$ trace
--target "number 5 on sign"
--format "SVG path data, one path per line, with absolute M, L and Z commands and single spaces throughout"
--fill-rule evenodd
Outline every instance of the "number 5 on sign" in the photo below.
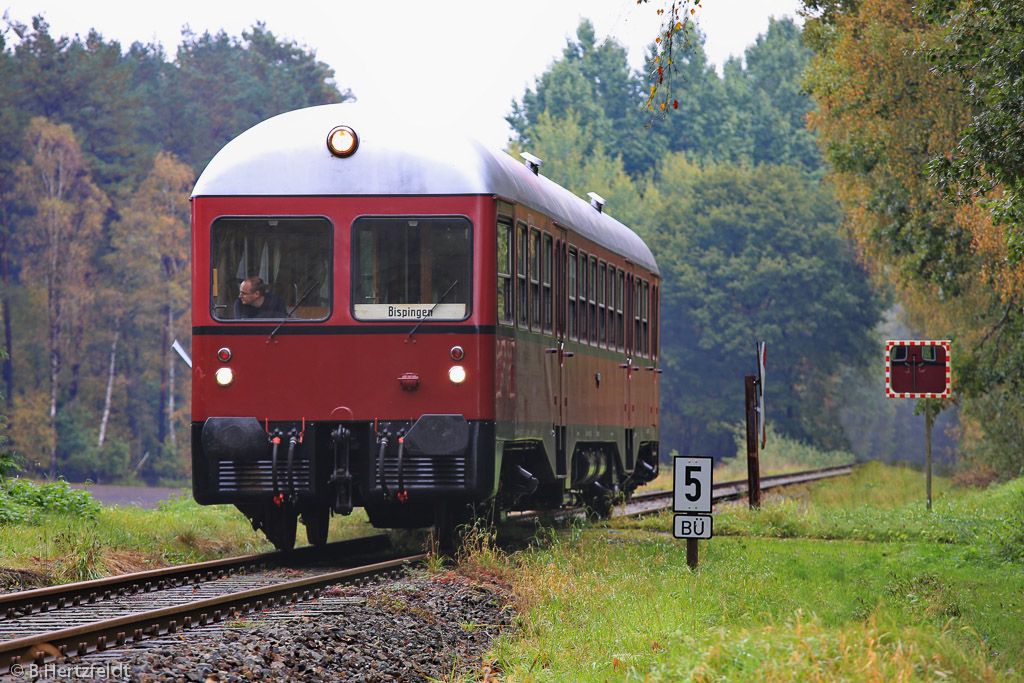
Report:
M 712 457 L 700 456 L 675 456 L 674 461 L 674 498 L 673 511 L 678 512 L 701 513 L 712 513 L 712 471 L 713 461 Z

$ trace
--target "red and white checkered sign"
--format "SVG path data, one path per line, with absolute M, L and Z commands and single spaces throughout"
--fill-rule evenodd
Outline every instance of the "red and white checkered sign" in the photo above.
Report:
M 889 398 L 947 398 L 951 392 L 950 355 L 950 340 L 888 340 L 886 344 L 886 393 Z

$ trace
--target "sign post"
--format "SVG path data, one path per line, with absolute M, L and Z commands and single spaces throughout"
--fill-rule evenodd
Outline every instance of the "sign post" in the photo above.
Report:
M 687 538 L 687 564 L 692 569 L 696 569 L 698 562 L 698 539 L 709 539 L 712 535 L 712 512 L 713 458 L 706 456 L 676 456 L 673 460 L 674 473 L 673 510 L 677 513 L 674 517 L 673 530 L 674 538 Z
M 757 385 L 758 407 L 758 422 L 760 434 L 760 445 L 762 449 L 765 446 L 766 440 L 766 418 L 764 397 L 765 389 L 766 342 L 762 341 L 757 343 L 758 366 Z
M 950 340 L 888 340 L 886 344 L 886 393 L 889 398 L 913 398 L 917 399 L 946 398 L 951 394 Z M 931 432 L 933 424 L 932 405 L 926 400 L 925 405 L 926 431 L 926 482 L 927 510 L 932 510 L 932 463 Z
M 745 406 L 748 476 L 748 499 L 750 508 L 759 509 L 761 505 L 761 493 L 759 467 L 759 441 L 762 448 L 766 440 L 766 424 L 764 402 L 764 386 L 766 351 L 766 342 L 757 342 L 758 375 L 745 375 Z
M 759 468 L 759 450 L 757 400 L 756 376 L 752 375 L 745 375 L 745 398 L 746 432 L 748 475 L 748 497 L 749 507 L 753 509 L 759 509 L 761 505 L 761 494 Z

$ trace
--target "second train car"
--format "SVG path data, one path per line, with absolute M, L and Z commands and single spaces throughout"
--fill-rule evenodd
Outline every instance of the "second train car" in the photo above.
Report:
M 384 528 L 439 527 L 444 535 L 475 509 L 549 509 L 580 502 L 606 514 L 615 500 L 655 477 L 659 467 L 659 270 L 650 250 L 634 232 L 607 214 L 598 195 L 587 202 L 539 174 L 539 159 L 518 161 L 455 132 L 393 121 L 351 103 L 301 109 L 263 121 L 224 146 L 198 179 L 192 196 L 193 334 L 192 458 L 194 498 L 201 504 L 235 504 L 281 550 L 293 547 L 300 517 L 310 543 L 325 543 L 330 516 L 364 507 L 372 524 Z

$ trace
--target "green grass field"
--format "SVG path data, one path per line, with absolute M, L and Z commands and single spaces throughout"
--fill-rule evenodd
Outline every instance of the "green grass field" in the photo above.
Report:
M 1024 479 L 981 491 L 952 489 L 937 481 L 933 513 L 925 512 L 923 475 L 904 469 L 872 464 L 858 468 L 854 476 L 791 489 L 785 496 L 768 496 L 760 512 L 735 503 L 715 510 L 715 538 L 701 542 L 698 570 L 686 568 L 686 542 L 672 538 L 670 513 L 568 531 L 553 544 L 509 557 L 521 611 L 518 630 L 505 634 L 493 653 L 507 681 L 847 681 L 1024 681 Z
M 170 565 L 273 550 L 272 546 L 233 505 L 200 506 L 185 496 L 161 504 L 154 511 L 134 507 L 103 507 L 81 492 L 60 491 L 41 501 L 38 493 L 0 502 L 18 514 L 0 525 L 0 588 L 70 582 Z M 334 541 L 376 533 L 360 509 L 350 516 L 332 518 L 329 540 Z M 298 531 L 299 546 L 305 543 L 305 529 L 300 523 Z M 17 504 L 27 498 L 29 505 Z

